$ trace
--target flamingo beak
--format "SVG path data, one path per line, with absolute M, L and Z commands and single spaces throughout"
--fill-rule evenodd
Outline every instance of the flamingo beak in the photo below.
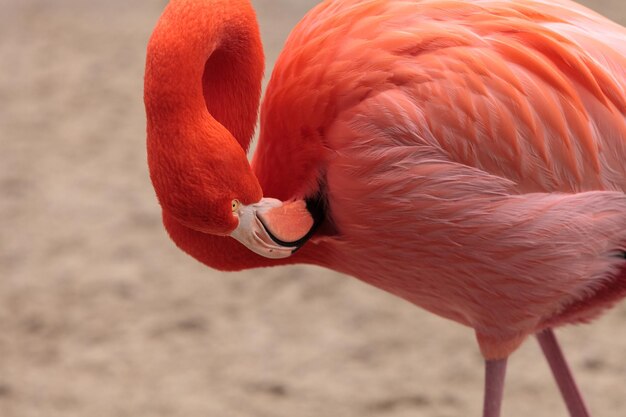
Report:
M 249 205 L 240 205 L 234 213 L 240 219 L 237 227 L 230 235 L 252 251 L 264 257 L 276 259 L 289 257 L 308 239 L 313 225 L 313 221 L 303 202 L 284 203 L 279 200 L 270 198 L 262 198 L 259 202 Z M 305 207 L 302 211 L 300 206 Z

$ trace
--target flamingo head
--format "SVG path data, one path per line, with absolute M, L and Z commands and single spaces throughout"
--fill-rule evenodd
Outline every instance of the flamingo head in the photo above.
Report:
M 243 149 L 224 127 L 219 124 L 203 121 L 197 124 L 189 122 L 178 137 L 179 141 L 189 142 L 181 157 L 171 151 L 170 140 L 164 141 L 152 130 L 157 128 L 149 123 L 148 136 L 154 139 L 148 141 L 148 159 L 153 184 L 164 212 L 183 226 L 201 233 L 220 236 L 231 236 L 253 252 L 264 257 L 276 259 L 289 257 L 313 234 L 319 211 L 314 203 L 301 200 L 285 202 L 271 198 L 263 198 L 263 191 L 249 164 Z

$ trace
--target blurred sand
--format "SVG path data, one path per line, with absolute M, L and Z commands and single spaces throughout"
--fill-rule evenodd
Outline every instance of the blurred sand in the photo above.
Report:
M 234 417 L 479 416 L 482 398 L 482 363 L 471 331 L 433 316 L 351 278 L 316 268 L 298 267 L 225 274 L 209 270 L 174 248 L 161 228 L 159 211 L 147 176 L 142 89 L 144 50 L 149 35 L 165 0 L 18 0 L 0 1 L 0 417 L 90 417 L 215 416 Z M 624 303 L 591 326 L 564 329 L 559 334 L 595 416 L 618 417 L 626 416 L 626 307 Z M 535 342 L 531 340 L 511 360 L 503 413 L 509 417 L 567 415 Z M 316 1 L 256 0 L 270 68 L 290 28 Z M 586 2 L 619 22 L 626 22 L 626 6 L 622 0 Z

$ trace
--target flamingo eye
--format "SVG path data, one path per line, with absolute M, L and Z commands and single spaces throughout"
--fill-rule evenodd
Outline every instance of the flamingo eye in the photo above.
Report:
M 231 205 L 232 203 L 232 212 L 234 212 L 238 210 L 241 204 L 238 199 L 233 199 Z

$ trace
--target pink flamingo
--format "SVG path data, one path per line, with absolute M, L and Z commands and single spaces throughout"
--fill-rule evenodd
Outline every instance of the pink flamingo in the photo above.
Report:
M 264 61 L 255 15 L 247 0 L 172 0 L 157 24 L 148 47 L 145 83 L 149 167 L 168 233 L 180 248 L 210 267 L 229 270 L 296 263 L 316 264 L 346 273 L 403 298 L 427 310 L 473 328 L 486 363 L 484 417 L 499 416 L 507 357 L 530 335 L 537 335 L 572 417 L 589 416 L 551 329 L 564 324 L 587 322 L 626 296 L 626 29 L 569 0 L 327 0 L 316 7 L 295 27 L 273 72 L 262 108 L 260 140 L 251 166 L 245 152 L 255 129 Z

